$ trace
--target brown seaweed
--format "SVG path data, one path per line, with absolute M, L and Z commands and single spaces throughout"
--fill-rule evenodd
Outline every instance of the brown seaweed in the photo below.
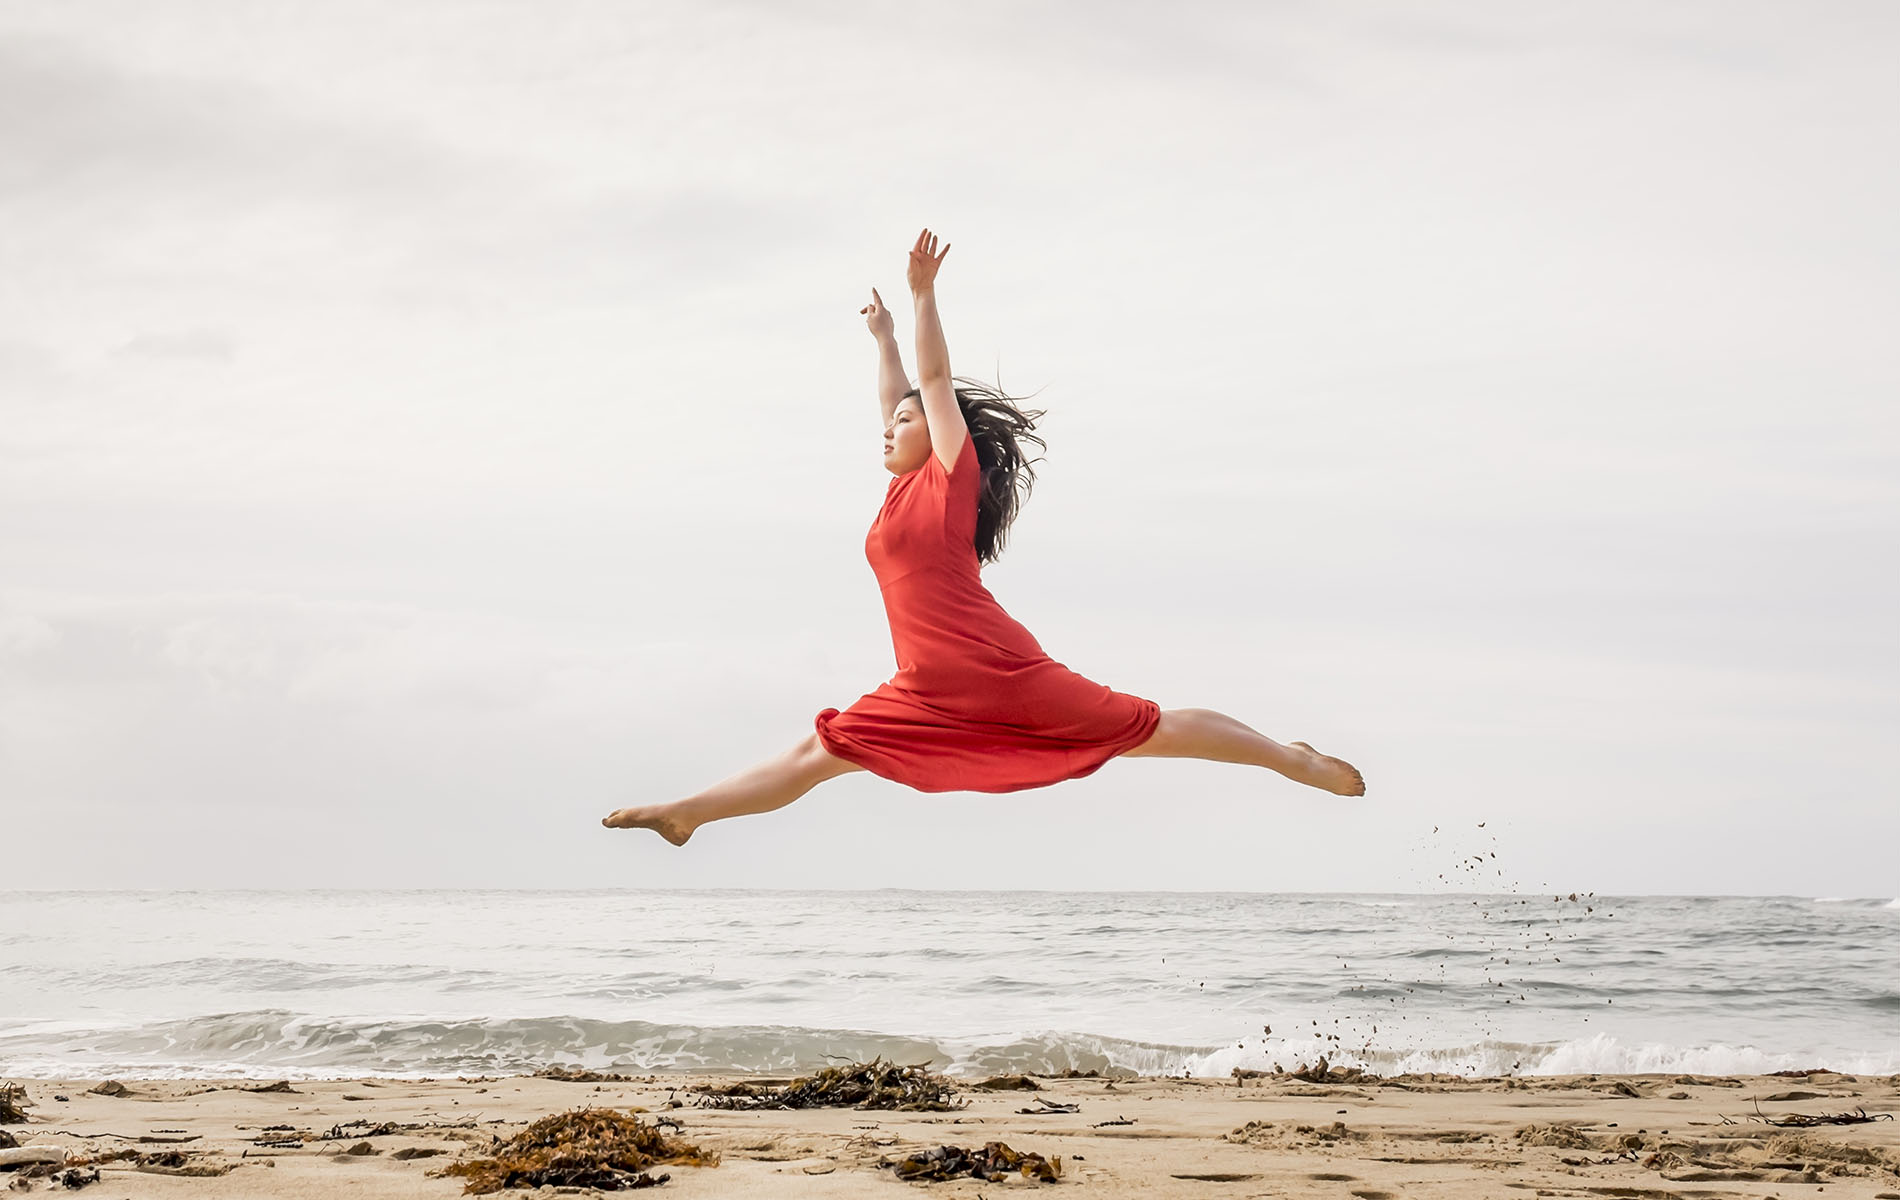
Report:
M 1036 1081 L 1026 1075 L 999 1075 L 982 1080 L 973 1086 L 978 1089 L 994 1091 L 1009 1090 L 1040 1091 L 1041 1087 Z
M 612 1072 L 598 1072 L 582 1068 L 556 1065 L 540 1069 L 534 1073 L 535 1077 L 546 1078 L 559 1081 L 582 1083 L 617 1082 L 636 1082 L 638 1077 Z
M 819 1107 L 848 1107 L 902 1111 L 953 1111 L 965 1105 L 951 1102 L 955 1089 L 945 1077 L 927 1072 L 927 1064 L 899 1065 L 881 1059 L 832 1067 L 782 1085 L 763 1080 L 700 1090 L 700 1107 L 731 1109 L 799 1109 Z
M 18 1124 L 27 1122 L 28 1118 L 24 1110 L 25 1106 L 30 1103 L 23 1085 L 10 1083 L 0 1083 L 0 1124 Z
M 1891 1113 L 1866 1114 L 1863 1106 L 1852 1112 L 1813 1115 L 1803 1114 L 1786 1114 L 1780 1120 L 1761 1113 L 1759 1101 L 1756 1105 L 1756 1118 L 1766 1124 L 1777 1127 L 1806 1128 L 1827 1125 L 1850 1125 L 1895 1119 Z
M 357 1139 L 398 1134 L 405 1131 L 405 1127 L 393 1122 L 374 1123 L 366 1120 L 358 1119 L 336 1124 L 327 1132 L 316 1136 L 315 1140 L 334 1140 Z
M 1321 1055 L 1310 1068 L 1303 1063 L 1297 1063 L 1295 1069 L 1285 1073 L 1285 1078 L 1318 1084 L 1354 1083 L 1369 1084 L 1380 1082 L 1379 1077 L 1357 1068 L 1330 1067 L 1327 1057 Z M 1237 1076 L 1244 1079 L 1248 1076 Z
M 666 1135 L 634 1116 L 611 1109 L 587 1108 L 545 1116 L 505 1142 L 497 1137 L 489 1157 L 453 1163 L 429 1174 L 465 1177 L 464 1194 L 487 1194 L 506 1188 L 531 1188 L 545 1185 L 620 1190 L 654 1186 L 671 1178 L 665 1174 L 653 1175 L 646 1169 L 656 1165 L 717 1166 L 718 1153 Z
M 943 1181 L 966 1174 L 978 1180 L 999 1182 L 1019 1173 L 1028 1180 L 1055 1183 L 1061 1176 L 1061 1156 L 1046 1158 L 1040 1154 L 1013 1150 L 1003 1142 L 988 1142 L 979 1151 L 943 1145 L 895 1160 L 883 1159 L 878 1165 L 891 1167 L 899 1180 Z

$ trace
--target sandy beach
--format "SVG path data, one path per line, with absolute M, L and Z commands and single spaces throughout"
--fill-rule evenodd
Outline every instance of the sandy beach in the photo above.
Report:
M 686 1197 L 877 1196 L 912 1187 L 961 1198 L 1034 1188 L 1084 1189 L 1104 1197 L 1461 1197 L 1523 1195 L 1591 1197 L 1900 1197 L 1900 1120 L 1781 1129 L 1756 1118 L 1900 1110 L 1900 1077 L 1586 1075 L 1476 1080 L 1429 1075 L 1318 1084 L 1282 1076 L 1229 1080 L 1162 1078 L 1033 1078 L 1034 1090 L 985 1090 L 960 1079 L 957 1112 L 898 1112 L 832 1108 L 746 1111 L 700 1107 L 698 1090 L 741 1082 L 740 1076 L 664 1075 L 575 1083 L 541 1075 L 401 1081 L 367 1078 L 279 1085 L 229 1080 L 23 1080 L 26 1122 L 0 1126 L 21 1147 L 58 1147 L 72 1163 L 91 1156 L 100 1176 L 82 1190 L 103 1197 L 449 1197 L 463 1195 L 463 1179 L 434 1174 L 445 1164 L 474 1158 L 542 1116 L 607 1106 L 678 1123 L 668 1131 L 720 1156 L 716 1167 L 662 1166 L 664 1194 Z M 885 1163 L 944 1145 L 979 1148 L 989 1141 L 1060 1160 L 1060 1180 L 901 1182 Z M 21 1190 L 65 1189 L 64 1177 L 19 1178 L 27 1168 L 2 1171 Z M 143 1157 L 97 1160 L 128 1149 Z M 1073 1113 L 1022 1112 L 1066 1105 Z M 607 1194 L 589 1187 L 560 1194 Z

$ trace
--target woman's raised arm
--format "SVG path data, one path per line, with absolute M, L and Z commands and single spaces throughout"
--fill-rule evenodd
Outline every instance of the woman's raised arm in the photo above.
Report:
M 878 386 L 884 426 L 888 429 L 894 417 L 895 409 L 910 386 L 901 357 L 901 351 L 894 334 L 894 321 L 874 287 L 871 303 L 860 310 L 867 319 L 867 325 L 879 346 Z
M 933 450 L 947 473 L 953 471 L 968 431 L 952 385 L 948 353 L 937 310 L 934 288 L 936 273 L 949 247 L 947 242 L 939 254 L 935 237 L 925 228 L 909 255 L 908 280 L 914 297 L 920 398 L 931 436 Z
M 951 376 L 947 348 L 935 304 L 934 280 L 950 246 L 945 244 L 941 253 L 937 252 L 937 238 L 925 229 L 910 252 L 907 276 L 917 314 L 916 343 L 920 386 L 927 381 L 948 381 Z

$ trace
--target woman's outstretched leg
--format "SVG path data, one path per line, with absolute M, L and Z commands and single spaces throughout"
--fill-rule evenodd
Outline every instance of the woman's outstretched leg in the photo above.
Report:
M 828 753 L 814 732 L 784 753 L 685 799 L 662 804 L 622 808 L 602 819 L 602 824 L 611 828 L 646 828 L 655 830 L 674 845 L 684 845 L 699 826 L 714 820 L 775 810 L 794 801 L 822 781 L 864 768 Z
M 1142 756 L 1188 757 L 1269 767 L 1293 780 L 1341 795 L 1363 795 L 1366 787 L 1358 770 L 1343 760 L 1320 753 L 1304 742 L 1279 743 L 1233 718 L 1209 709 L 1164 710 L 1156 730 L 1149 740 L 1124 753 L 1121 757 Z

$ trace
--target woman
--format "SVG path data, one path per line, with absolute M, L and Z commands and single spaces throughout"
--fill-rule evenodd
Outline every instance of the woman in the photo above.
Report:
M 680 846 L 705 822 L 784 807 L 824 780 L 863 769 L 923 791 L 1009 792 L 1087 776 L 1114 756 L 1190 757 L 1268 767 L 1298 782 L 1343 795 L 1364 795 L 1364 781 L 1354 767 L 1298 741 L 1284 746 L 1230 717 L 1207 709 L 1162 710 L 1154 702 L 1091 682 L 1049 658 L 1026 629 L 1007 615 L 980 581 L 980 565 L 996 559 L 1018 507 L 1017 483 L 1034 481 L 1016 440 L 1042 441 L 1030 432 L 1041 412 L 1023 413 L 1007 396 L 960 376 L 953 382 L 935 302 L 934 281 L 948 248 L 925 228 L 910 252 L 907 275 L 914 302 L 920 387 L 908 388 L 890 314 L 875 291 L 862 313 L 879 345 L 886 467 L 895 477 L 866 541 L 866 553 L 882 589 L 899 669 L 892 679 L 841 712 L 830 707 L 816 716 L 814 733 L 780 756 L 681 801 L 619 809 L 602 820 L 610 828 L 650 828 Z

